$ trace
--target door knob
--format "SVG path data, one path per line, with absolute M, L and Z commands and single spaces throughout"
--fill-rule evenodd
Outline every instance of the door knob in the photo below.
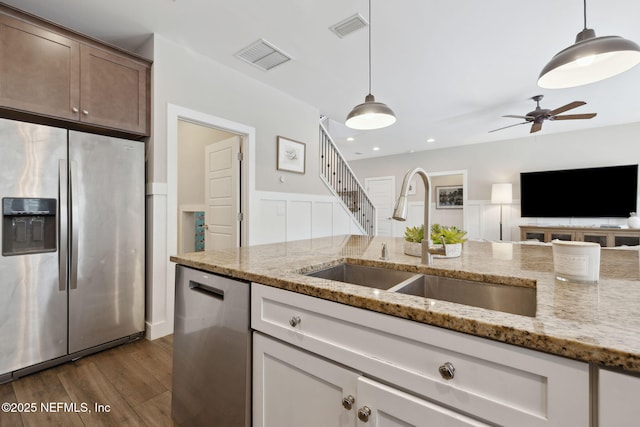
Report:
M 358 410 L 358 418 L 359 420 L 367 423 L 371 414 L 371 410 L 369 407 L 365 406 Z
M 448 380 L 450 380 L 454 378 L 455 369 L 453 365 L 449 362 L 445 363 L 439 367 L 439 371 L 443 379 Z
M 298 316 L 294 316 L 289 320 L 289 324 L 293 327 L 295 327 L 301 323 L 301 318 Z
M 342 401 L 342 406 L 347 410 L 351 410 L 353 405 L 355 402 L 355 398 L 351 395 L 348 396 L 343 398 Z

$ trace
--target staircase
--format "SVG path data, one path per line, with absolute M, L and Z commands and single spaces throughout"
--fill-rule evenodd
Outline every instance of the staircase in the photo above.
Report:
M 375 235 L 376 229 L 376 214 L 374 206 L 368 197 L 364 189 L 333 141 L 321 121 L 319 128 L 320 154 L 320 174 L 321 178 L 336 197 L 340 199 L 360 226 L 363 234 L 371 236 Z

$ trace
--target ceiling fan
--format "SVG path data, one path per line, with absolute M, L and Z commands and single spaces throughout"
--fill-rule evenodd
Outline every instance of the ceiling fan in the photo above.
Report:
M 523 124 L 532 123 L 530 134 L 541 130 L 543 122 L 546 120 L 563 120 L 586 119 L 590 119 L 596 116 L 596 113 L 557 115 L 559 114 L 586 104 L 584 101 L 575 101 L 553 110 L 545 109 L 541 108 L 539 104 L 543 97 L 543 95 L 537 95 L 530 98 L 536 102 L 536 109 L 528 113 L 524 116 L 518 115 L 506 115 L 501 117 L 524 119 L 525 121 L 520 123 L 492 130 L 488 132 L 492 132 Z

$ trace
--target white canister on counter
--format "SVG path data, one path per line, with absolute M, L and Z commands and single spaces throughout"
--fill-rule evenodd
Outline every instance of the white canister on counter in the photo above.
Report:
M 599 244 L 590 242 L 564 241 L 555 240 L 552 242 L 553 250 L 553 258 L 555 275 L 557 280 L 575 283 L 594 284 L 598 282 L 600 266 L 600 252 L 601 248 Z
M 627 221 L 630 228 L 634 228 L 635 229 L 640 228 L 640 217 L 637 216 L 636 212 L 631 212 L 629 217 Z

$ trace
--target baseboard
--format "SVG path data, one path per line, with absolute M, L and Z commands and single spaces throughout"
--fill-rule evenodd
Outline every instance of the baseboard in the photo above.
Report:
M 146 331 L 145 338 L 149 340 L 153 340 L 169 335 L 173 334 L 173 326 L 170 322 L 166 321 L 162 321 L 154 324 L 147 322 L 145 322 L 146 327 Z

